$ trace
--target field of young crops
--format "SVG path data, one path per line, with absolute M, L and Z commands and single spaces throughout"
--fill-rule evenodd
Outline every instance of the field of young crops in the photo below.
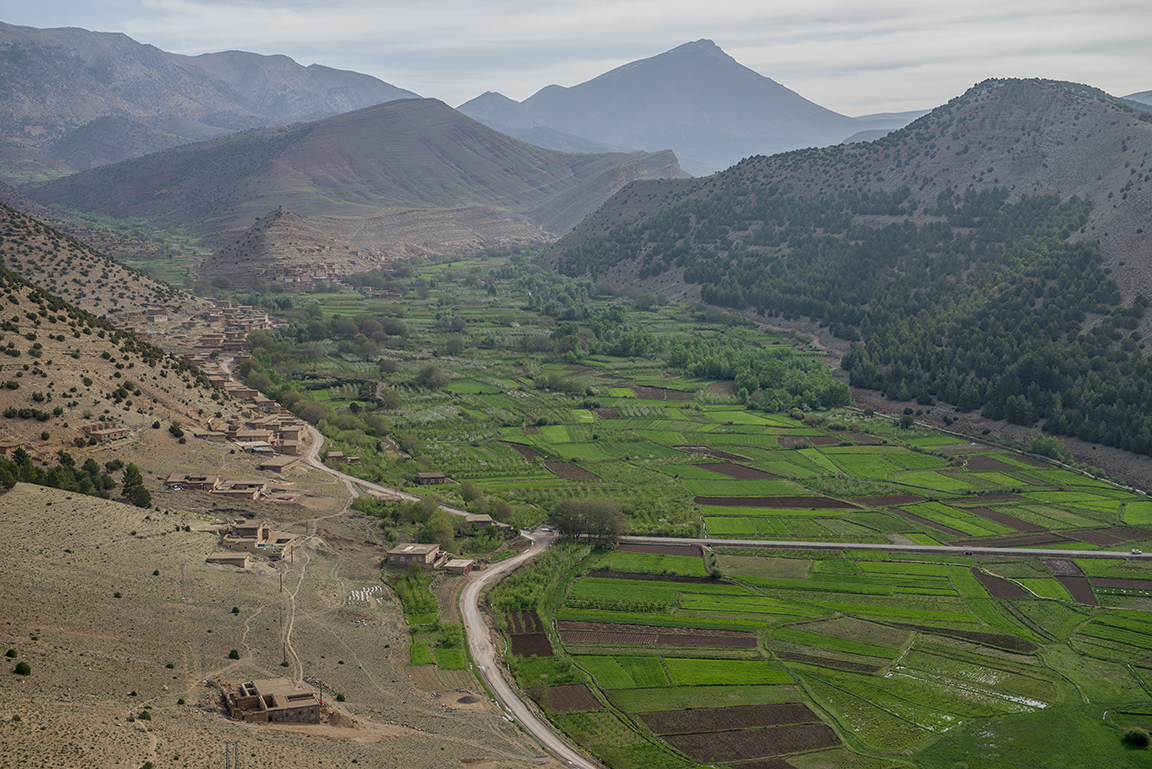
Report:
M 914 757 L 970 737 L 970 727 L 1007 718 L 1028 718 L 1042 729 L 1048 713 L 1094 712 L 1145 704 L 1152 673 L 1152 597 L 1111 597 L 1112 582 L 1152 585 L 1152 565 L 1123 558 L 1065 560 L 1023 556 L 1001 557 L 861 551 L 823 553 L 757 549 L 724 551 L 699 557 L 624 552 L 592 553 L 549 598 L 555 663 L 569 676 L 599 690 L 606 709 L 557 715 L 557 723 L 613 766 L 638 767 L 637 761 L 679 756 L 686 768 L 705 760 L 764 761 L 783 755 L 798 767 L 801 756 L 874 756 L 881 768 L 884 756 L 905 753 Z M 1062 585 L 1068 579 L 1084 579 L 1111 608 L 1081 606 Z M 633 731 L 621 744 L 637 746 L 635 757 L 609 752 L 605 737 L 592 734 L 592 724 L 607 733 L 623 724 Z M 723 732 L 752 712 L 783 721 L 758 724 L 738 738 Z M 1025 750 L 1006 745 L 999 766 L 1025 766 Z M 980 578 L 1019 587 L 1015 598 L 997 598 Z M 1106 755 L 1124 756 L 1121 731 Z M 968 515 L 962 507 L 946 506 L 951 515 Z M 983 504 L 1019 505 L 1017 498 Z

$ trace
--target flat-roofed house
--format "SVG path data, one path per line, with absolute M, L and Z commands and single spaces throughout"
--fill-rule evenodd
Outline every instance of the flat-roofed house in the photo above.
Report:
M 196 476 L 181 474 L 173 474 L 165 481 L 165 485 L 169 488 L 193 489 L 198 490 L 206 490 L 211 491 L 220 487 L 220 479 L 218 475 Z
M 448 479 L 443 472 L 423 472 L 417 474 L 417 482 L 421 485 L 433 485 L 446 483 Z
M 260 460 L 257 470 L 283 473 L 298 465 L 301 461 L 299 457 L 283 456 L 278 456 Z
M 291 723 L 320 723 L 321 700 L 313 689 L 297 686 L 286 678 L 254 680 L 250 682 L 225 686 L 224 698 L 226 711 L 233 719 L 250 722 Z
M 414 562 L 426 565 L 434 563 L 439 553 L 439 546 L 435 544 L 416 544 L 409 543 L 400 545 L 388 551 L 386 563 L 390 566 L 405 567 Z

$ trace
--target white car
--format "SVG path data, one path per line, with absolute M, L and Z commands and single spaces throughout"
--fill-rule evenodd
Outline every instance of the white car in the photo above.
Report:
M 1132 549 L 1130 554 L 1133 555 L 1142 555 L 1142 551 L 1138 549 Z

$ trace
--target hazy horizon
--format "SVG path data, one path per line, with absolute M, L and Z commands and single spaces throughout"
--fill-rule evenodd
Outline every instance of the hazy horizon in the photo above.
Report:
M 1152 88 L 1152 50 L 1145 37 L 1152 24 L 1152 4 L 1117 0 L 1094 6 L 1060 0 L 1056 2 L 934 4 L 930 6 L 887 0 L 865 6 L 840 0 L 822 0 L 799 9 L 738 0 L 707 4 L 629 0 L 607 3 L 584 0 L 557 5 L 508 0 L 475 3 L 458 0 L 398 1 L 382 5 L 361 0 L 337 0 L 323 6 L 298 0 L 272 3 L 214 0 L 63 0 L 8 8 L 3 22 L 40 28 L 72 26 L 99 32 L 117 32 L 170 52 L 191 55 L 227 50 L 286 55 L 306 66 L 312 63 L 369 74 L 392 84 L 456 106 L 490 89 L 520 101 L 551 83 L 570 87 L 631 61 L 650 57 L 692 41 L 708 37 L 742 64 L 825 107 L 847 115 L 931 108 L 989 77 L 1042 77 L 1086 83 L 1118 96 Z

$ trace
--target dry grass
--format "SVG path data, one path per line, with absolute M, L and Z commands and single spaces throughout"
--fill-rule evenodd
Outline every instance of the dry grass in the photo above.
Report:
M 205 515 L 151 511 L 22 483 L 0 498 L 0 583 L 4 597 L 0 647 L 14 649 L 33 669 L 27 679 L 11 674 L 7 665 L 0 676 L 0 767 L 137 767 L 150 760 L 157 766 L 209 766 L 221 762 L 224 740 L 240 740 L 242 760 L 257 765 L 309 766 L 361 764 L 385 767 L 444 767 L 472 758 L 502 766 L 535 765 L 536 749 L 490 705 L 459 707 L 454 696 L 436 698 L 415 688 L 405 672 L 405 629 L 398 608 L 388 599 L 371 606 L 347 606 L 343 600 L 352 589 L 372 583 L 374 552 L 341 549 L 310 536 L 289 565 L 261 563 L 247 572 L 203 562 L 216 547 L 215 520 Z M 286 729 L 235 724 L 218 715 L 216 691 L 200 681 L 284 675 L 319 680 L 348 699 L 324 726 Z M 334 535 L 352 540 L 363 522 L 337 515 L 322 522 Z M 317 524 L 302 511 L 293 527 L 305 533 Z M 127 721 L 150 705 L 152 720 Z M 291 667 L 279 666 L 286 651 Z M 227 658 L 235 647 L 241 659 Z

